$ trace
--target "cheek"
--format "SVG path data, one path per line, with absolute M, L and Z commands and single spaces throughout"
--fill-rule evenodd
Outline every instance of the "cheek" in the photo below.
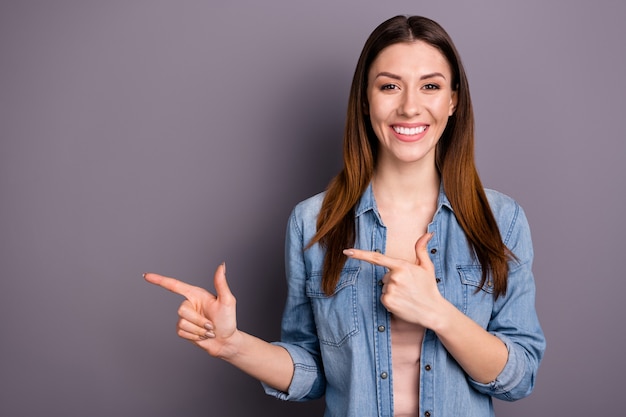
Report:
M 453 108 L 450 98 L 443 98 L 438 100 L 433 107 L 435 115 L 440 118 L 446 118 L 450 116 Z
M 394 104 L 389 100 L 378 100 L 375 98 L 369 102 L 369 106 L 368 111 L 373 124 L 379 122 L 379 123 L 389 119 L 394 110 Z
M 387 123 L 386 124 L 385 119 L 381 114 L 379 108 L 369 107 L 369 122 L 372 129 L 375 135 L 379 141 L 385 136 L 384 133 Z
M 374 127 L 381 121 L 382 117 L 381 110 L 380 108 L 375 102 L 373 103 L 370 102 L 370 104 L 368 108 L 368 114 L 370 118 L 371 122 Z

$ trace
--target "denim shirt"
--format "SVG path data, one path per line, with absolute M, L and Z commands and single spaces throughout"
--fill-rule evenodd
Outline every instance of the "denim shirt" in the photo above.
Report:
M 393 376 L 391 358 L 390 314 L 381 302 L 381 280 L 386 272 L 385 268 L 354 259 L 347 260 L 333 295 L 327 297 L 321 286 L 324 249 L 317 244 L 305 249 L 316 231 L 316 220 L 324 196 L 323 192 L 295 206 L 289 219 L 286 237 L 286 267 L 288 294 L 282 322 L 281 341 L 273 343 L 285 347 L 294 361 L 294 374 L 287 393 L 264 386 L 267 393 L 283 400 L 301 401 L 325 396 L 327 417 L 393 417 Z M 420 415 L 428 417 L 493 416 L 492 397 L 510 401 L 525 397 L 532 391 L 538 367 L 545 348 L 545 339 L 535 311 L 535 285 L 531 269 L 533 252 L 529 227 L 523 210 L 514 200 L 498 192 L 485 190 L 504 242 L 518 259 L 510 261 L 507 292 L 494 301 L 490 279 L 480 288 L 481 267 L 470 248 L 445 194 L 441 188 L 436 213 L 427 230 L 435 233 L 427 246 L 434 266 L 440 293 L 458 309 L 504 342 L 508 350 L 508 359 L 504 368 L 494 381 L 484 384 L 472 380 L 446 350 L 434 332 L 427 329 L 422 342 L 419 393 Z M 386 229 L 378 212 L 370 184 L 355 208 L 356 248 L 385 253 Z

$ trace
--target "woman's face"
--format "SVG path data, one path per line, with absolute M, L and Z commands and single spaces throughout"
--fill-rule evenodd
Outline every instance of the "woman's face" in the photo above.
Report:
M 446 59 L 437 49 L 422 41 L 394 44 L 382 50 L 369 69 L 367 94 L 369 106 L 367 110 L 371 121 L 372 127 L 380 142 L 379 155 L 379 163 L 430 163 L 434 164 L 435 147 L 445 128 L 449 117 L 453 114 L 457 101 L 457 94 L 451 87 L 452 76 L 450 67 Z

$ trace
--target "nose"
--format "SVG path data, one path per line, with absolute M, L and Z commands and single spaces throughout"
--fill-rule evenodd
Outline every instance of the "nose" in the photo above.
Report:
M 419 93 L 410 89 L 403 92 L 401 101 L 398 110 L 399 114 L 407 117 L 411 117 L 420 114 L 421 110 L 421 105 L 420 100 Z

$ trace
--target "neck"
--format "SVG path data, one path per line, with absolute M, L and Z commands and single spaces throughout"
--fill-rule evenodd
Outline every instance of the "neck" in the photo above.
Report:
M 395 165 L 390 167 L 380 166 L 375 171 L 372 182 L 374 194 L 378 205 L 387 206 L 391 205 L 397 207 L 414 208 L 435 205 L 439 194 L 440 177 L 434 165 L 419 164 L 410 166 L 399 166 Z

